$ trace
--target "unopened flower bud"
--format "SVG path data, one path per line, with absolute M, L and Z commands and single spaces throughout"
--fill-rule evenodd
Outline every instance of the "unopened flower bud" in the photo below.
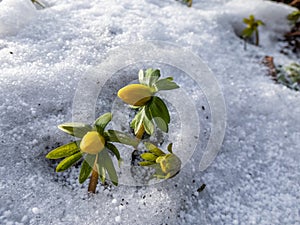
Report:
M 151 88 L 145 85 L 139 84 L 131 84 L 121 88 L 118 92 L 118 97 L 122 99 L 125 103 L 135 106 L 142 106 L 146 104 L 151 98 L 153 94 Z
M 159 163 L 162 170 L 165 174 L 170 174 L 170 177 L 174 176 L 174 175 L 180 171 L 181 167 L 181 160 L 174 154 L 166 154 L 168 155 L 161 156 L 156 159 L 156 163 Z
M 82 139 L 80 144 L 80 148 L 82 152 L 90 154 L 96 154 L 103 150 L 105 145 L 105 139 L 96 131 L 90 131 L 92 132 L 88 132 Z

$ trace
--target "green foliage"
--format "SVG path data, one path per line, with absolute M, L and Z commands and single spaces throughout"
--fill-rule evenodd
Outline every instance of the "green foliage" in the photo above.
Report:
M 105 131 L 104 134 L 105 139 L 110 142 L 117 142 L 122 144 L 129 145 L 135 147 L 139 144 L 139 141 L 138 141 L 134 138 L 129 135 L 119 131 L 113 130 L 107 130 L 109 131 Z
M 287 16 L 287 19 L 293 24 L 295 24 L 300 21 L 300 10 L 295 10 L 297 11 L 294 11 Z
M 180 171 L 181 167 L 181 161 L 176 155 L 172 153 L 172 142 L 168 147 L 168 151 L 171 153 L 165 153 L 160 149 L 156 146 L 148 142 L 143 143 L 148 150 L 149 151 L 140 155 L 141 157 L 144 161 L 140 162 L 140 166 L 147 166 L 155 169 L 155 174 L 154 172 L 153 177 L 155 177 L 159 179 L 167 179 L 175 176 Z
M 150 68 L 145 71 L 140 70 L 138 76 L 140 84 L 144 85 L 148 87 L 152 90 L 153 96 L 141 106 L 136 106 L 133 108 L 138 109 L 138 111 L 134 118 L 131 122 L 131 126 L 133 129 L 136 136 L 141 130 L 145 130 L 146 134 L 152 135 L 155 130 L 155 126 L 164 132 L 168 132 L 168 126 L 170 122 L 170 117 L 168 109 L 166 105 L 162 99 L 156 96 L 154 96 L 157 92 L 167 90 L 172 90 L 180 87 L 174 82 L 172 77 L 168 77 L 166 78 L 160 79 L 161 75 L 159 70 Z M 119 98 L 121 96 L 118 94 Z
M 95 126 L 99 134 L 103 135 L 104 134 L 104 130 L 107 125 L 111 120 L 112 118 L 112 114 L 110 113 L 106 113 L 104 114 L 98 118 L 95 122 Z
M 300 64 L 294 63 L 289 64 L 291 65 L 285 66 L 278 66 L 277 71 L 277 75 L 276 80 L 280 83 L 286 86 L 291 89 L 298 91 L 300 91 Z
M 81 152 L 78 152 L 66 158 L 59 163 L 56 168 L 56 172 L 61 172 L 69 168 L 70 167 L 80 159 L 81 159 L 83 155 L 82 154 Z
M 104 184 L 105 178 L 105 172 L 106 170 L 109 176 L 109 177 L 113 184 L 117 186 L 118 184 L 118 177 L 113 163 L 111 158 L 108 153 L 107 148 L 99 153 L 98 158 L 97 165 L 98 163 L 99 173 L 101 177 L 102 175 L 102 181 Z
M 71 122 L 73 123 L 65 123 L 58 126 L 59 129 L 65 132 L 70 135 L 75 136 L 73 137 L 83 138 L 83 137 L 87 132 L 92 131 L 93 128 L 90 125 L 81 123 L 77 123 Z
M 156 96 L 153 96 L 152 99 L 146 107 L 145 109 L 146 115 L 149 120 L 153 120 L 158 128 L 164 132 L 168 132 L 168 125 L 170 122 L 170 116 L 167 107 L 163 101 L 163 100 Z
M 115 156 L 120 167 L 122 160 L 119 150 L 112 142 L 128 145 L 137 148 L 141 139 L 137 134 L 142 134 L 145 132 L 152 135 L 157 127 L 164 132 L 168 132 L 168 126 L 170 122 L 170 115 L 167 107 L 164 101 L 159 97 L 154 95 L 159 91 L 172 90 L 180 87 L 174 82 L 172 77 L 160 79 L 161 75 L 159 70 L 150 68 L 145 71 L 140 70 L 138 76 L 140 84 L 131 84 L 119 90 L 118 95 L 123 101 L 137 109 L 137 113 L 131 122 L 131 126 L 136 134 L 136 138 L 122 132 L 114 130 L 105 130 L 108 124 L 112 119 L 112 113 L 106 113 L 97 118 L 92 125 L 74 122 L 61 124 L 57 127 L 66 133 L 80 139 L 59 147 L 46 154 L 46 158 L 53 159 L 63 159 L 56 167 L 56 172 L 61 172 L 69 168 L 83 158 L 79 176 L 79 183 L 83 183 L 91 176 L 89 191 L 94 192 L 97 184 L 97 174 L 104 184 L 108 177 L 114 185 L 118 185 L 118 175 L 114 165 L 112 157 Z M 168 147 L 169 154 L 164 152 L 156 146 L 146 141 L 145 146 L 148 152 L 141 154 L 141 158 L 145 160 L 139 164 L 142 166 L 149 166 L 155 169 L 153 176 L 162 179 L 167 179 L 174 176 L 180 171 L 181 163 L 180 159 L 172 152 L 172 143 Z
M 107 172 L 113 184 L 118 185 L 118 178 L 111 158 L 108 152 L 111 152 L 117 159 L 119 163 L 122 161 L 120 154 L 116 146 L 109 142 L 116 142 L 128 145 L 136 146 L 138 145 L 138 141 L 128 135 L 123 133 L 119 131 L 111 130 L 106 131 L 104 130 L 108 123 L 111 121 L 112 117 L 111 113 L 107 113 L 102 115 L 95 121 L 93 127 L 87 124 L 77 123 L 65 123 L 58 126 L 61 130 L 71 135 L 79 138 L 83 138 L 88 132 L 93 130 L 98 132 L 105 140 L 105 148 L 97 154 L 82 153 L 79 146 L 80 141 L 73 142 L 59 147 L 53 150 L 46 155 L 46 158 L 55 159 L 64 158 L 58 165 L 56 168 L 56 172 L 61 172 L 71 167 L 75 163 L 85 156 L 85 158 L 82 164 L 79 176 L 79 183 L 83 183 L 90 175 L 96 164 L 99 171 L 100 178 L 104 183 L 106 177 L 105 173 Z
M 64 158 L 72 155 L 80 151 L 79 144 L 76 142 L 72 142 L 65 145 L 59 147 L 53 150 L 46 155 L 46 158 L 51 159 L 55 159 Z
M 242 31 L 242 35 L 244 39 L 246 38 L 250 38 L 255 32 L 256 40 L 255 45 L 259 46 L 259 34 L 258 27 L 261 26 L 266 25 L 260 20 L 256 20 L 254 16 L 255 15 L 250 15 L 249 18 L 244 18 L 243 21 L 246 25 L 246 28 Z
M 174 82 L 173 81 L 173 77 L 166 77 L 168 78 L 161 79 L 154 84 L 154 86 L 156 90 L 157 91 L 166 90 L 170 90 L 179 88 L 179 86 Z
M 79 183 L 82 184 L 90 175 L 93 169 L 92 164 L 93 166 L 96 158 L 96 155 L 90 155 L 88 154 L 82 164 L 79 177 Z

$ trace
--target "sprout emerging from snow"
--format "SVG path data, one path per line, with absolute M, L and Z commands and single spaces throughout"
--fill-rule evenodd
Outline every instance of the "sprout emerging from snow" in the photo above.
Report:
M 156 70 L 150 68 L 145 71 L 141 70 L 139 72 L 139 80 L 140 84 L 131 84 L 126 86 L 122 88 L 118 91 L 118 97 L 126 103 L 130 105 L 134 108 L 138 109 L 138 112 L 132 121 L 131 126 L 134 130 L 135 135 L 140 139 L 145 132 L 151 136 L 154 132 L 154 124 L 161 130 L 164 132 L 168 132 L 168 125 L 170 122 L 170 117 L 168 109 L 163 100 L 155 95 L 158 91 L 175 89 L 180 87 L 174 82 L 172 77 L 160 79 L 160 72 L 157 68 Z
M 129 136 L 118 131 L 112 130 L 105 131 L 105 128 L 112 118 L 111 113 L 106 113 L 101 116 L 94 122 L 93 127 L 87 124 L 77 123 L 67 123 L 57 126 L 63 131 L 71 135 L 81 139 L 81 140 L 69 143 L 51 151 L 47 154 L 46 158 L 51 159 L 57 159 L 64 158 L 56 167 L 56 172 L 61 172 L 69 168 L 82 158 L 84 158 L 81 168 L 79 178 L 79 183 L 82 183 L 92 174 L 89 187 L 89 192 L 95 193 L 99 175 L 101 180 L 104 183 L 106 179 L 106 172 L 114 185 L 118 185 L 118 177 L 112 160 L 109 153 L 115 156 L 120 164 L 122 159 L 118 150 L 115 145 L 110 142 L 117 142 L 132 146 L 136 146 L 138 142 Z
M 146 142 L 144 144 L 145 146 L 148 150 L 148 152 L 141 154 L 141 158 L 145 160 L 139 163 L 142 166 L 147 166 L 151 167 L 155 169 L 155 173 L 153 176 L 160 179 L 166 179 L 171 178 L 178 174 L 181 168 L 181 160 L 173 153 L 172 148 L 172 144 L 173 143 L 169 144 L 168 149 L 169 153 L 167 154 L 165 153 L 160 149 L 156 146 L 150 143 Z
M 243 21 L 247 26 L 243 31 L 242 34 L 244 39 L 252 37 L 253 33 L 255 33 L 255 39 L 256 37 L 255 45 L 258 46 L 259 44 L 259 32 L 258 27 L 264 25 L 266 25 L 260 20 L 256 20 L 254 16 L 255 15 L 250 15 L 249 18 L 244 18 Z
M 287 19 L 294 25 L 300 21 L 300 10 L 295 10 L 297 11 L 294 11 L 287 16 Z
M 286 86 L 291 89 L 298 91 L 300 91 L 300 64 L 294 63 L 289 64 L 291 65 L 285 66 L 278 66 L 277 71 L 277 75 L 276 80 L 280 83 Z

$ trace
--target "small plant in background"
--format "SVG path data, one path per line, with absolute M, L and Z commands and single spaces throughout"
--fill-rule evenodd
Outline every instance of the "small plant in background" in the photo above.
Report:
M 188 5 L 188 7 L 191 7 L 192 6 L 192 2 L 194 1 L 191 0 L 184 0 L 182 1 Z
M 130 84 L 122 88 L 118 92 L 118 97 L 128 104 L 133 108 L 139 110 L 131 123 L 131 127 L 132 127 L 137 138 L 141 139 L 144 133 L 145 132 L 150 135 L 154 134 L 155 126 L 164 132 L 168 132 L 168 125 L 170 122 L 170 116 L 167 107 L 162 99 L 155 95 L 158 91 L 175 89 L 180 87 L 174 82 L 172 77 L 160 79 L 160 71 L 157 69 L 147 69 L 144 73 L 143 69 L 139 71 L 139 84 Z
M 254 33 L 255 33 L 255 45 L 258 46 L 259 44 L 259 32 L 258 27 L 264 25 L 266 25 L 260 20 L 256 20 L 254 16 L 255 15 L 250 15 L 249 18 L 244 18 L 243 21 L 247 26 L 242 32 L 242 36 L 245 40 L 247 38 L 251 38 Z
M 276 70 L 277 74 L 276 78 L 277 82 L 278 82 L 294 90 L 299 91 L 300 91 L 300 65 L 296 63 L 291 63 L 290 65 L 286 66 L 278 66 L 278 68 Z
M 105 183 L 106 177 L 106 172 L 114 185 L 118 185 L 118 177 L 113 163 L 110 154 L 115 155 L 120 165 L 121 159 L 120 154 L 115 145 L 110 142 L 117 142 L 128 145 L 137 146 L 138 142 L 129 136 L 121 132 L 113 130 L 105 131 L 105 128 L 112 118 L 111 113 L 106 113 L 101 116 L 94 122 L 93 127 L 87 124 L 77 123 L 66 123 L 58 126 L 61 130 L 73 136 L 82 139 L 59 147 L 53 150 L 47 154 L 46 158 L 51 159 L 58 159 L 65 158 L 56 166 L 56 172 L 61 172 L 69 168 L 82 158 L 84 158 L 79 175 L 79 183 L 83 183 L 90 175 L 92 173 L 88 190 L 90 192 L 95 193 L 99 177 L 100 176 L 102 183 Z
M 167 149 L 169 153 L 165 153 L 160 149 L 156 146 L 148 142 L 145 142 L 144 144 L 148 151 L 148 152 L 141 154 L 141 158 L 146 160 L 139 163 L 142 166 L 147 166 L 155 169 L 155 174 L 152 176 L 161 179 L 166 179 L 174 177 L 180 171 L 181 167 L 181 161 L 174 153 L 173 155 L 172 147 L 172 143 L 168 145 Z
M 297 11 L 294 11 L 287 16 L 287 19 L 294 25 L 299 22 L 300 22 L 300 10 L 295 10 Z
M 292 26 L 291 25 L 291 30 L 285 34 L 285 41 L 289 42 L 287 48 L 292 50 L 292 51 L 298 55 L 299 55 L 300 51 L 300 10 L 295 10 L 297 11 L 294 11 L 287 16 L 287 18 L 290 22 Z

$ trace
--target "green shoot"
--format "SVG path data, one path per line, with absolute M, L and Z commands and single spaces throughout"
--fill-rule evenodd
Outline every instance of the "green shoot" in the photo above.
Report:
M 254 16 L 255 15 L 250 15 L 249 18 L 244 18 L 243 21 L 247 26 L 242 32 L 242 37 L 245 38 L 243 39 L 252 37 L 253 33 L 255 33 L 255 36 L 256 40 L 255 45 L 258 46 L 259 44 L 259 32 L 258 27 L 264 25 L 266 25 L 260 20 L 256 20 Z

